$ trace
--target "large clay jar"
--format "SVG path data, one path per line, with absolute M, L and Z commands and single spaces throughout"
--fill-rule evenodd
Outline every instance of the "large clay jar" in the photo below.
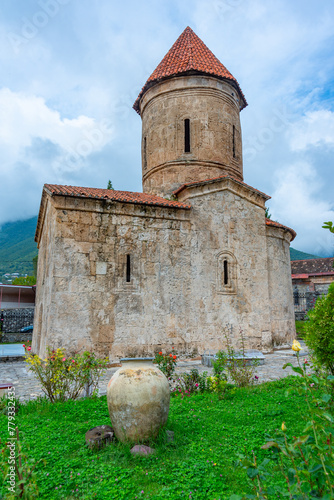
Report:
M 169 409 L 170 393 L 168 381 L 164 374 L 153 363 L 153 358 L 121 358 L 122 367 L 117 370 L 108 383 L 107 394 L 108 407 L 113 429 L 117 438 L 123 442 L 128 441 L 136 443 L 145 441 L 157 435 L 159 430 L 167 421 Z

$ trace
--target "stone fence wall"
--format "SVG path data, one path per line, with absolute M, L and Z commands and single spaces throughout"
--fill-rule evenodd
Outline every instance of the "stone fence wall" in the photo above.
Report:
M 308 311 L 313 308 L 317 299 L 324 294 L 320 292 L 301 292 L 295 289 L 293 293 L 294 300 L 295 320 L 304 320 L 306 317 Z
M 33 324 L 34 316 L 34 308 L 17 308 L 15 309 L 5 309 L 1 311 L 2 327 L 2 333 L 4 334 L 6 333 L 19 332 L 22 327 L 28 326 Z
M 27 343 L 32 341 L 32 332 L 28 332 L 23 333 L 17 332 L 19 333 L 6 333 L 0 334 L 0 342 L 3 343 L 18 343 L 27 344 Z

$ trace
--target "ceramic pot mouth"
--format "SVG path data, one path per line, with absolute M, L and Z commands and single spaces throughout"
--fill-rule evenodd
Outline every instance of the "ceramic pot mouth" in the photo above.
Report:
M 120 358 L 120 362 L 122 363 L 127 362 L 134 362 L 147 361 L 151 361 L 151 363 L 154 359 L 154 357 L 143 357 L 141 358 Z

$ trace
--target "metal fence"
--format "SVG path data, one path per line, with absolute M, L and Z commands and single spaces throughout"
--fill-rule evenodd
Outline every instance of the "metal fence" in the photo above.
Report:
M 294 300 L 294 304 L 295 318 L 298 320 L 304 320 L 306 315 L 308 311 L 314 307 L 316 300 L 324 293 L 318 292 L 301 292 L 296 289 L 293 293 Z
M 15 332 L 19 332 L 21 328 L 33 324 L 34 316 L 34 308 L 18 308 L 14 309 L 6 309 L 2 310 L 0 314 L 0 318 L 2 326 L 2 332 L 5 333 Z

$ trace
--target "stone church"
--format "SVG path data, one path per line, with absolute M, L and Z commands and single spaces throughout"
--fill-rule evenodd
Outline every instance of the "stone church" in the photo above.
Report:
M 133 106 L 142 119 L 142 171 L 143 193 L 60 185 L 44 185 L 35 238 L 39 248 L 36 307 L 32 350 L 43 357 L 47 346 L 66 348 L 70 352 L 87 349 L 116 360 L 120 357 L 151 355 L 159 350 L 174 348 L 181 353 L 202 353 L 208 349 L 218 349 L 224 345 L 224 328 L 231 325 L 235 343 L 241 329 L 247 340 L 247 347 L 265 350 L 292 340 L 295 333 L 289 245 L 295 234 L 294 230 L 265 218 L 265 203 L 270 197 L 243 182 L 242 143 L 239 113 L 247 104 L 238 82 L 188 26 L 146 82 Z

